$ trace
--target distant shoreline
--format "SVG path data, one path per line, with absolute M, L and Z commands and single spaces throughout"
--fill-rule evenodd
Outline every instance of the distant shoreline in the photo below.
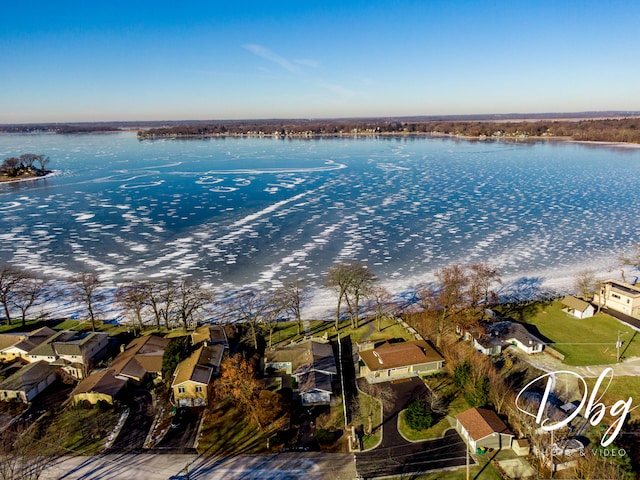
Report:
M 33 181 L 50 177 L 55 175 L 60 172 L 56 170 L 52 170 L 42 175 L 31 175 L 27 176 L 15 177 L 0 176 L 0 185 L 6 184 L 10 184 L 22 182 Z

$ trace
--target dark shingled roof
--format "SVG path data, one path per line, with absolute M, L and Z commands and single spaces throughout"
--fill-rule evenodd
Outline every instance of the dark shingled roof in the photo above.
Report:
M 15 391 L 27 391 L 33 386 L 37 385 L 54 372 L 55 368 L 45 361 L 40 361 L 31 363 L 24 366 L 0 384 L 0 390 Z
M 99 393 L 115 397 L 125 386 L 127 382 L 125 379 L 115 376 L 113 372 L 107 369 L 90 375 L 80 382 L 72 392 L 71 396 L 84 393 Z

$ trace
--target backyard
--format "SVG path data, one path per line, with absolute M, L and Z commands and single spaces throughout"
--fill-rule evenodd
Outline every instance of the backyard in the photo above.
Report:
M 640 337 L 636 331 L 614 318 L 604 314 L 598 314 L 591 318 L 579 319 L 569 316 L 561 310 L 561 300 L 556 300 L 548 304 L 539 304 L 538 308 L 531 308 L 520 314 L 519 320 L 531 326 L 533 331 L 537 330 L 541 336 L 546 337 L 551 347 L 564 355 L 564 363 L 577 366 L 608 364 L 616 363 L 617 355 L 616 343 L 619 337 L 623 343 L 620 349 L 620 355 L 622 360 L 634 357 L 640 357 Z

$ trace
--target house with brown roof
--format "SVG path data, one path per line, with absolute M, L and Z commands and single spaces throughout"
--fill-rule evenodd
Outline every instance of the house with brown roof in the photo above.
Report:
M 27 358 L 29 362 L 46 361 L 52 365 L 60 367 L 63 372 L 78 380 L 85 378 L 100 358 L 105 354 L 109 341 L 109 334 L 101 332 L 71 331 L 59 331 L 28 352 Z
M 15 400 L 25 403 L 31 402 L 35 397 L 41 393 L 58 378 L 55 367 L 44 361 L 37 361 L 26 365 L 0 383 L 0 400 L 8 401 Z
M 121 346 L 121 351 L 108 368 L 116 375 L 140 382 L 149 377 L 153 379 L 161 377 L 162 371 L 162 363 L 165 349 L 171 340 L 154 335 L 146 335 L 135 339 L 125 346 Z
M 592 317 L 595 313 L 595 308 L 590 303 L 580 299 L 573 296 L 565 296 L 561 303 L 561 307 L 562 311 L 573 317 L 581 319 L 586 318 Z
M 625 282 L 613 280 L 607 280 L 601 284 L 600 290 L 594 296 L 594 303 L 608 309 L 614 310 L 640 319 L 640 284 L 633 285 Z
M 74 405 L 87 402 L 94 405 L 101 401 L 108 403 L 112 405 L 119 397 L 124 390 L 127 384 L 127 379 L 119 376 L 116 376 L 112 370 L 108 369 L 101 370 L 103 371 L 93 373 L 78 383 L 71 395 Z
M 422 374 L 430 374 L 438 371 L 443 368 L 444 358 L 431 346 L 424 339 L 414 341 L 405 341 L 393 343 L 384 342 L 371 348 L 361 350 L 358 352 L 360 359 L 360 376 L 366 378 L 369 383 L 377 383 L 418 376 Z
M 180 406 L 206 406 L 213 383 L 213 378 L 219 374 L 220 365 L 225 351 L 224 345 L 203 345 L 194 351 L 184 360 L 179 363 L 174 373 L 174 378 L 171 386 L 175 402 Z
M 483 408 L 470 408 L 456 416 L 456 429 L 467 443 L 472 451 L 476 452 L 479 448 L 494 449 L 511 448 L 514 435 L 494 411 Z
M 333 380 L 337 374 L 337 369 L 332 344 L 324 341 L 308 340 L 303 342 L 266 350 L 264 363 L 265 373 L 278 375 L 285 379 L 283 383 L 290 382 L 290 378 L 294 378 L 293 386 L 294 392 L 298 394 L 303 405 L 329 405 L 333 395 Z
M 55 335 L 57 332 L 45 326 L 31 332 L 19 333 L 14 333 L 0 334 L 0 361 L 5 362 L 9 362 L 18 358 L 22 358 L 28 361 L 28 353 L 49 338 Z

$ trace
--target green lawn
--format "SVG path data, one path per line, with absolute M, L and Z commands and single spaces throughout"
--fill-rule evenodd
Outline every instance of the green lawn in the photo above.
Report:
M 377 330 L 378 324 L 375 320 L 367 321 L 361 320 L 358 329 L 352 328 L 349 320 L 341 321 L 337 333 L 335 329 L 335 322 L 331 321 L 322 321 L 314 320 L 310 321 L 310 332 L 313 337 L 321 337 L 326 335 L 329 340 L 336 340 L 339 332 L 341 339 L 350 336 L 353 343 L 362 341 L 363 339 L 376 341 L 392 338 L 403 338 L 410 341 L 412 337 L 395 319 L 382 319 L 380 322 L 380 331 Z M 273 334 L 273 341 L 274 345 L 280 343 L 284 344 L 304 338 L 305 334 L 304 328 L 299 336 L 297 333 L 297 326 L 296 322 L 279 322 Z
M 640 420 L 640 408 L 633 408 L 640 406 L 640 377 L 636 376 L 614 376 L 606 392 L 603 391 L 607 387 L 608 379 L 603 380 L 596 399 L 604 392 L 602 401 L 607 407 L 605 418 L 604 422 L 610 424 L 610 406 L 620 400 L 626 401 L 630 396 L 632 399 L 631 413 L 629 414 L 630 420 Z M 597 380 L 596 378 L 585 378 L 590 395 Z
M 253 422 L 248 422 L 245 414 L 229 402 L 225 402 L 217 408 L 207 413 L 203 422 L 202 435 L 198 447 L 198 452 L 209 455 L 251 453 L 264 453 L 268 451 L 267 444 L 273 431 L 266 430 L 260 431 Z
M 104 447 L 121 414 L 112 409 L 105 411 L 95 408 L 88 409 L 68 407 L 50 419 L 44 417 L 41 421 L 48 426 L 47 434 L 56 439 L 63 454 L 73 453 L 90 455 L 100 453 Z
M 443 437 L 444 433 L 455 425 L 455 416 L 463 411 L 467 410 L 470 406 L 462 395 L 457 395 L 449 405 L 447 409 L 447 415 L 441 418 L 433 425 L 430 428 L 418 431 L 408 426 L 404 418 L 404 409 L 399 416 L 399 423 L 398 428 L 401 434 L 406 438 L 412 441 L 418 441 Z
M 354 419 L 354 423 L 363 425 L 366 432 L 369 422 L 369 412 L 372 412 L 372 424 L 373 428 L 372 433 L 363 437 L 363 449 L 366 450 L 373 448 L 379 444 L 381 440 L 382 428 L 382 406 L 380 401 L 365 393 L 358 389 L 358 401 L 360 412 L 359 418 Z
M 550 304 L 542 306 L 538 309 L 532 309 L 523 315 L 522 320 L 527 323 L 536 327 L 541 334 L 553 342 L 551 346 L 565 356 L 564 362 L 569 365 L 591 365 L 615 363 L 617 354 L 615 345 L 620 331 L 620 338 L 624 342 L 621 352 L 622 358 L 640 357 L 640 334 L 611 316 L 601 314 L 585 319 L 577 319 L 569 316 L 561 311 L 561 300 L 556 300 Z

